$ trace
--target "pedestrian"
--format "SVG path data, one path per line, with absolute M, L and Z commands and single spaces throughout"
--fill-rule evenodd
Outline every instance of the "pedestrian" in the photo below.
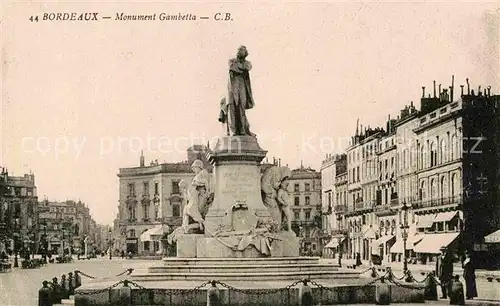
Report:
M 468 300 L 473 299 L 473 298 L 478 296 L 476 284 L 475 266 L 471 258 L 470 250 L 466 250 L 465 257 L 465 258 L 462 264 L 463 270 L 463 277 L 465 281 L 466 293 L 466 299 Z
M 360 255 L 359 251 L 357 254 L 356 252 L 356 266 L 361 266 L 362 264 L 360 256 Z
M 446 247 L 441 247 L 441 255 L 437 258 L 436 263 L 436 273 L 441 283 L 442 299 L 447 299 L 451 284 L 453 272 L 453 260 L 452 255 L 450 251 L 448 251 Z

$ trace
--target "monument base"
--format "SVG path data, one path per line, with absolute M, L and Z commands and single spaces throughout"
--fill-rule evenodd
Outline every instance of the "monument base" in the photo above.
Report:
M 293 232 L 283 232 L 276 235 L 279 240 L 272 240 L 271 245 L 270 254 L 262 254 L 255 246 L 251 245 L 241 251 L 233 249 L 222 243 L 218 238 L 212 237 L 206 237 L 202 234 L 190 234 L 182 235 L 177 238 L 177 257 L 182 258 L 249 258 L 272 257 L 299 257 L 299 239 Z

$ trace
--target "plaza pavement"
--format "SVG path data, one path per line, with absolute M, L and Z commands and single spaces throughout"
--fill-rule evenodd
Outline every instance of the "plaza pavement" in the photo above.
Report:
M 66 264 L 49 264 L 43 267 L 36 269 L 27 269 L 15 268 L 10 272 L 4 273 L 0 273 L 0 305 L 37 305 L 38 292 L 44 280 L 50 281 L 53 277 L 57 277 L 60 281 L 60 275 L 79 270 L 92 276 L 100 278 L 108 278 L 108 281 L 113 282 L 119 278 L 115 276 L 129 268 L 139 270 L 144 269 L 151 265 L 159 263 L 157 261 L 135 260 L 130 260 L 113 257 L 112 261 L 105 257 L 100 257 L 89 260 L 76 260 L 76 256 L 74 262 Z M 477 300 L 467 301 L 467 305 L 500 305 L 500 287 L 498 282 L 489 282 L 485 279 L 479 278 L 477 282 L 479 296 Z M 434 305 L 449 304 L 446 300 L 443 300 L 425 303 Z M 91 282 L 91 280 L 82 275 L 82 284 Z M 418 279 L 424 277 L 414 272 L 414 276 Z M 320 279 L 318 283 L 324 283 Z M 369 278 L 369 274 L 365 277 Z

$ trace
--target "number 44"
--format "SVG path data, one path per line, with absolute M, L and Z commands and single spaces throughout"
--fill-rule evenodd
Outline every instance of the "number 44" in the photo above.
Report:
M 32 16 L 28 19 L 32 22 L 38 22 L 39 21 L 38 16 Z

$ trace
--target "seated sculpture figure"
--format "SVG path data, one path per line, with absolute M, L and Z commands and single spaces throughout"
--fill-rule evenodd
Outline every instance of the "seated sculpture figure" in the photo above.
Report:
M 213 199 L 213 195 L 210 191 L 210 176 L 208 172 L 204 167 L 202 160 L 195 160 L 191 166 L 191 168 L 195 174 L 195 176 L 190 184 L 183 180 L 179 184 L 179 188 L 181 192 L 183 200 L 183 213 L 182 226 L 174 230 L 168 237 L 168 242 L 172 243 L 177 240 L 178 235 L 187 234 L 195 232 L 199 232 L 203 233 L 204 229 L 204 218 Z
M 287 221 L 289 225 L 291 221 L 289 210 L 289 204 L 288 193 L 286 189 L 288 185 L 287 180 L 291 175 L 291 170 L 287 167 L 283 167 L 273 166 L 265 171 L 261 178 L 261 190 L 263 203 L 267 208 L 271 216 L 281 227 L 282 219 L 281 214 L 284 213 L 288 220 Z M 282 189 L 278 199 L 278 191 Z M 289 226 L 287 230 L 291 231 L 291 226 Z

